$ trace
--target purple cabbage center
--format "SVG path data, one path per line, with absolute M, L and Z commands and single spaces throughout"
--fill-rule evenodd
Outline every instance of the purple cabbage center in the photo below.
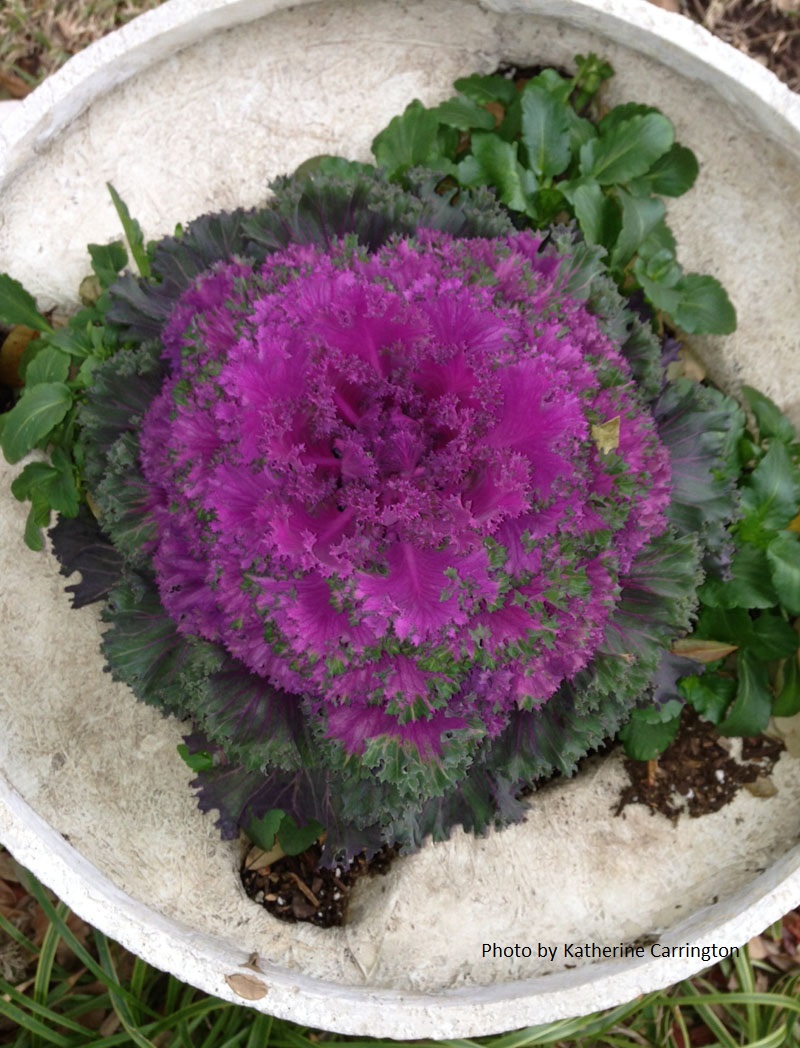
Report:
M 540 238 L 528 232 L 485 241 L 422 230 L 370 254 L 347 237 L 328 249 L 294 245 L 255 265 L 231 261 L 198 279 L 177 303 L 163 337 L 171 375 L 145 417 L 140 445 L 157 537 L 151 549 L 161 600 L 181 631 L 221 644 L 249 669 L 292 695 L 348 753 L 361 753 L 376 737 L 394 739 L 426 756 L 438 756 L 457 732 L 479 738 L 498 736 L 514 709 L 537 709 L 593 659 L 619 594 L 618 580 L 649 540 L 665 531 L 670 489 L 668 457 L 624 358 L 586 306 L 564 294 L 563 257 L 542 249 Z M 601 450 L 597 427 L 618 422 L 617 446 Z

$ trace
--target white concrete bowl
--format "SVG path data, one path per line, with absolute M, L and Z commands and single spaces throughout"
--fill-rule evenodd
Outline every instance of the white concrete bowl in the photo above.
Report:
M 403 1038 L 474 1036 L 589 1012 L 667 985 L 705 966 L 701 948 L 738 946 L 800 901 L 800 767 L 783 757 L 774 776 L 779 794 L 766 802 L 746 794 L 717 815 L 674 825 L 634 807 L 619 819 L 611 815 L 620 769 L 613 758 L 533 797 L 527 823 L 476 841 L 461 834 L 406 859 L 356 893 L 348 927 L 330 931 L 279 924 L 245 898 L 238 882 L 239 845 L 219 842 L 211 819 L 199 815 L 187 785 L 190 774 L 175 754 L 182 727 L 139 705 L 102 673 L 97 613 L 70 611 L 53 560 L 22 547 L 23 510 L 9 495 L 7 469 L 0 506 L 0 618 L 4 658 L 0 690 L 0 839 L 79 913 L 152 963 L 224 999 L 240 1000 L 225 977 L 249 973 L 264 995 L 253 1005 L 279 1016 L 335 1031 Z M 86 267 L 85 244 L 119 236 L 103 183 L 111 179 L 151 237 L 208 210 L 262 201 L 268 179 L 323 151 L 367 159 L 371 137 L 414 96 L 430 103 L 447 96 L 454 78 L 509 62 L 570 65 L 575 54 L 596 50 L 617 68 L 608 100 L 652 102 L 664 110 L 702 163 L 697 187 L 669 209 L 686 269 L 715 273 L 731 291 L 741 319 L 737 335 L 699 344 L 714 376 L 728 387 L 746 381 L 772 395 L 797 418 L 800 407 L 800 100 L 762 69 L 685 20 L 637 0 L 173 0 L 78 56 L 8 116 L 0 132 L 0 265 L 36 293 L 44 306 L 70 304 Z M 639 939 L 699 949 L 666 958 L 646 948 L 642 958 L 587 963 L 564 956 L 564 943 L 614 945 Z M 532 956 L 483 957 L 485 945 L 530 947 Z M 255 951 L 263 974 L 242 967 Z

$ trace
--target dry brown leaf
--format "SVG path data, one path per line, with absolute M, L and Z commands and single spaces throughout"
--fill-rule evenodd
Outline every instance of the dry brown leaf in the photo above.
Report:
M 262 999 L 268 992 L 268 987 L 260 980 L 253 976 L 241 974 L 225 975 L 225 980 L 228 985 L 236 995 L 244 999 L 253 1001 Z
M 38 332 L 23 325 L 15 325 L 11 330 L 0 347 L 0 384 L 14 388 L 19 388 L 24 384 L 19 374 L 19 366 L 23 355 L 29 343 L 40 336 Z
M 680 0 L 650 0 L 654 5 L 672 13 L 680 13 Z
M 268 852 L 254 844 L 247 853 L 245 860 L 244 865 L 247 870 L 254 870 L 269 866 L 285 855 L 284 851 L 276 839 L 274 846 Z
M 776 796 L 779 791 L 770 777 L 761 775 L 754 781 L 749 783 L 745 783 L 744 788 L 752 795 L 758 798 L 767 799 Z
M 762 935 L 757 935 L 748 942 L 748 952 L 751 960 L 762 960 L 769 956 L 770 952 L 769 945 Z
M 250 955 L 246 963 L 241 966 L 251 969 L 253 971 L 263 974 L 263 970 L 260 964 L 259 954 L 256 951 L 250 954 Z
M 684 656 L 705 664 L 713 662 L 723 658 L 737 650 L 737 646 L 717 641 L 690 637 L 673 642 L 672 649 L 673 654 Z

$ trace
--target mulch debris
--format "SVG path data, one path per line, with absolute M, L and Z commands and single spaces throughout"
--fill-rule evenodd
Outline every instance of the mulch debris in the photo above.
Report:
M 371 860 L 362 855 L 357 857 L 348 865 L 342 864 L 329 868 L 319 866 L 322 850 L 320 844 L 315 844 L 297 856 L 284 856 L 268 865 L 251 870 L 246 855 L 241 870 L 242 883 L 248 897 L 279 919 L 288 922 L 304 921 L 324 928 L 342 925 L 345 919 L 352 888 L 356 882 L 364 876 L 386 873 L 399 849 L 384 847 Z
M 631 783 L 621 791 L 615 814 L 619 815 L 628 805 L 639 803 L 676 821 L 682 814 L 697 817 L 720 810 L 744 787 L 758 796 L 770 796 L 776 792 L 769 778 L 785 746 L 781 741 L 764 736 L 742 740 L 740 759 L 733 756 L 733 741 L 719 736 L 713 725 L 701 719 L 693 709 L 687 705 L 684 709 L 680 728 L 676 739 L 656 761 L 642 762 L 625 758 L 624 766 Z

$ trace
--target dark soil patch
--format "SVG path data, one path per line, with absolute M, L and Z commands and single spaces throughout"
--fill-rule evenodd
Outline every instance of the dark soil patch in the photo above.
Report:
M 657 761 L 643 762 L 626 759 L 624 765 L 631 782 L 621 793 L 615 814 L 619 815 L 628 804 L 641 803 L 675 821 L 682 814 L 697 817 L 719 810 L 731 801 L 741 788 L 746 788 L 760 796 L 771 796 L 774 790 L 769 777 L 784 747 L 782 742 L 763 736 L 743 740 L 741 759 L 732 757 L 732 741 L 717 735 L 714 726 L 700 718 L 691 707 L 685 707 L 677 738 Z
M 385 847 L 369 860 L 363 855 L 353 860 L 349 866 L 342 864 L 330 868 L 320 867 L 321 847 L 316 843 L 299 855 L 282 857 L 269 865 L 254 869 L 248 868 L 248 856 L 244 861 L 241 872 L 242 883 L 249 898 L 266 909 L 278 919 L 289 922 L 304 921 L 324 928 L 344 924 L 352 888 L 365 875 L 386 874 L 399 849 Z

